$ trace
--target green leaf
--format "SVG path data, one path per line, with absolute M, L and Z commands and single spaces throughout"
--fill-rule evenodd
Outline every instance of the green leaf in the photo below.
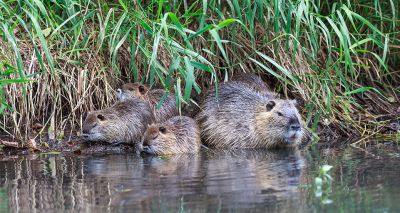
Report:
M 214 40 L 217 44 L 217 45 L 227 64 L 230 64 L 224 48 L 221 41 L 220 37 L 216 29 L 214 29 L 209 31 L 212 36 L 214 39 Z
M 192 87 L 195 82 L 194 72 L 194 68 L 190 62 L 189 58 L 188 57 L 184 57 L 184 59 L 186 70 L 185 82 L 184 99 L 186 101 L 188 101 L 190 97 L 192 89 Z
M 235 22 L 240 22 L 239 20 L 235 19 L 228 19 L 224 20 L 217 25 L 218 29 L 218 30 L 228 26 Z
M 350 91 L 343 93 L 344 96 L 348 96 L 353 94 L 366 92 L 367 91 L 372 90 L 379 94 L 381 93 L 376 89 L 372 87 L 362 87 L 351 91 Z
M 125 12 L 128 12 L 128 9 L 124 1 L 122 0 L 118 0 Z
M 46 58 L 51 70 L 54 75 L 55 73 L 55 69 L 53 59 L 51 54 L 48 48 L 47 43 L 42 31 L 38 22 L 34 15 L 33 15 L 28 11 L 24 9 L 23 9 L 28 15 L 30 18 L 33 24 L 38 36 L 41 43 L 41 45 L 45 53 Z

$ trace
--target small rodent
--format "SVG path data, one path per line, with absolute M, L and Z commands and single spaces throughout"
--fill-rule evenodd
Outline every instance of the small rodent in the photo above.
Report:
M 123 101 L 128 100 L 132 98 L 138 98 L 143 100 L 148 101 L 154 114 L 156 124 L 164 121 L 179 114 L 175 105 L 175 97 L 168 93 L 167 95 L 165 90 L 161 89 L 153 89 L 151 90 L 146 86 L 140 83 L 126 83 L 119 89 L 117 89 L 117 97 L 119 101 Z M 158 110 L 156 106 L 163 97 L 164 99 L 162 104 Z M 166 98 L 164 96 L 166 94 Z
M 154 122 L 154 116 L 148 103 L 144 101 L 134 98 L 121 102 L 119 102 L 108 108 L 96 111 L 90 112 L 83 123 L 82 134 L 83 139 L 89 141 L 97 141 L 106 142 L 114 144 L 125 143 L 135 144 L 140 142 L 142 140 L 142 136 L 148 125 Z
M 143 151 L 150 154 L 161 155 L 184 153 L 197 153 L 201 145 L 200 132 L 195 120 L 191 118 L 184 116 L 175 116 L 162 123 L 153 124 L 148 127 L 144 135 L 143 140 Z
M 201 137 L 208 146 L 219 148 L 264 148 L 287 147 L 295 147 L 301 142 L 303 135 L 303 130 L 301 118 L 295 106 L 295 101 L 279 99 L 273 96 L 259 93 L 241 83 L 235 82 L 229 82 L 224 84 L 220 84 L 217 97 L 214 89 L 210 90 L 207 94 L 206 98 L 202 105 L 202 111 L 198 114 L 197 118 L 201 131 Z

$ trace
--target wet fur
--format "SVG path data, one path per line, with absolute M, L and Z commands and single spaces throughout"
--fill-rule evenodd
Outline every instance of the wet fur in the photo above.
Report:
M 207 93 L 207 97 L 202 105 L 202 111 L 198 114 L 197 118 L 201 131 L 201 136 L 205 143 L 209 146 L 217 148 L 266 148 L 289 147 L 296 147 L 301 140 L 303 131 L 300 131 L 297 139 L 290 144 L 286 139 L 289 133 L 288 128 L 289 117 L 296 117 L 300 122 L 300 116 L 294 104 L 294 101 L 278 99 L 272 94 L 262 93 L 256 91 L 241 83 L 235 82 L 228 82 L 219 86 L 217 98 L 214 88 Z M 271 111 L 267 111 L 266 106 L 272 99 L 276 104 Z M 278 112 L 282 113 L 282 117 L 277 115 Z
M 191 118 L 184 116 L 175 116 L 162 123 L 156 124 L 151 125 L 146 131 L 143 140 L 143 146 L 147 146 L 146 152 L 153 154 L 160 155 L 174 154 L 183 153 L 197 153 L 201 145 L 200 132 L 198 127 L 195 121 Z M 163 131 L 159 130 L 163 127 Z
M 279 98 L 279 94 L 272 92 L 261 78 L 261 77 L 255 74 L 251 73 L 236 72 L 232 77 L 230 81 L 240 83 L 254 90 L 255 91 L 262 93 L 260 94 L 265 94 Z

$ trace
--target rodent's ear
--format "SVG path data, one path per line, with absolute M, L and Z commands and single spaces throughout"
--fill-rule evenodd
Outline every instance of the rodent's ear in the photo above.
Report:
M 266 107 L 267 111 L 271 111 L 275 106 L 276 105 L 275 101 L 269 101 L 266 105 Z
M 105 119 L 105 118 L 102 114 L 98 114 L 97 117 L 100 121 L 104 121 Z
M 146 93 L 145 92 L 145 87 L 142 85 L 140 85 L 139 88 L 139 92 L 142 94 Z
M 166 133 L 166 128 L 161 126 L 160 128 L 159 126 L 159 131 L 164 134 Z

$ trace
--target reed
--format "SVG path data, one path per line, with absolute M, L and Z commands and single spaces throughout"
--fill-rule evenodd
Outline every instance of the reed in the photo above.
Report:
M 231 0 L 225 1 L 177 0 L 171 1 L 89 0 L 42 1 L 34 0 L 0 0 L 0 41 L 1 127 L 3 131 L 20 139 L 35 137 L 39 134 L 52 132 L 59 134 L 65 130 L 79 129 L 84 112 L 105 107 L 113 103 L 116 89 L 122 82 L 141 81 L 153 85 L 158 85 L 175 94 L 178 107 L 190 102 L 194 93 L 202 93 L 209 85 L 229 79 L 233 72 L 248 72 L 261 73 L 268 84 L 286 97 L 299 99 L 308 126 L 313 129 L 336 129 L 342 134 L 366 136 L 379 131 L 392 119 L 400 117 L 399 101 L 400 87 L 399 57 L 400 37 L 399 8 L 397 0 L 381 1 L 358 0 L 354 1 L 300 0 L 295 1 Z M 35 122 L 45 125 L 41 132 L 35 132 L 30 128 Z

